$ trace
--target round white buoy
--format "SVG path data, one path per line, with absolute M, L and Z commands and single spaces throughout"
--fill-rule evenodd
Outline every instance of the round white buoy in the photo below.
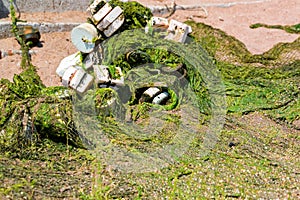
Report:
M 74 28 L 73 29 L 71 33 L 71 38 L 72 42 L 78 50 L 84 53 L 88 53 L 92 52 L 95 46 L 95 41 L 93 40 L 98 37 L 97 33 L 97 29 L 91 24 L 88 23 L 84 23 Z

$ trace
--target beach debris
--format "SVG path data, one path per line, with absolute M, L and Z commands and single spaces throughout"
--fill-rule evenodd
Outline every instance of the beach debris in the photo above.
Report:
M 155 16 L 151 18 L 150 22 L 152 26 L 163 26 L 168 27 L 169 25 L 169 23 L 168 19 L 161 17 L 155 17 Z
M 169 34 L 164 38 L 166 39 L 170 39 L 179 42 L 184 43 L 186 40 L 188 34 L 192 32 L 192 28 L 186 24 L 177 21 L 172 19 L 169 24 L 168 30 Z
M 94 0 L 89 6 L 87 10 L 91 12 L 93 14 L 96 12 L 96 8 L 100 6 L 106 2 L 102 0 Z
M 154 98 L 152 102 L 154 104 L 163 104 L 161 103 L 167 101 L 169 97 L 169 93 L 165 91 L 161 93 Z
M 144 91 L 140 99 L 139 98 L 140 103 L 144 102 L 148 102 L 152 101 L 152 100 L 155 96 L 161 92 L 161 90 L 159 88 L 155 87 L 150 87 Z
M 108 3 L 103 4 L 103 1 L 94 1 L 89 8 L 92 12 L 91 21 L 94 23 L 87 23 L 81 24 L 73 29 L 71 33 L 71 40 L 74 45 L 80 52 L 85 53 L 89 53 L 93 51 L 96 45 L 96 43 L 102 36 L 109 37 L 113 35 L 123 24 L 125 19 L 123 14 L 123 10 L 119 6 L 113 7 Z M 100 4 L 102 4 L 97 12 L 96 10 Z M 95 2 L 99 2 L 96 6 Z
M 120 29 L 125 22 L 125 17 L 123 9 L 119 6 L 114 6 L 108 2 L 103 0 L 94 0 L 87 9 L 92 14 L 87 23 L 84 23 L 74 28 L 71 33 L 71 39 L 73 44 L 79 51 L 62 59 L 56 71 L 56 72 L 61 78 L 63 86 L 73 89 L 80 93 L 86 92 L 91 86 L 93 84 L 100 88 L 110 88 L 117 89 L 125 86 L 124 75 L 121 68 L 117 66 L 108 66 L 102 64 L 102 50 L 100 45 L 97 45 L 106 38 L 110 37 Z M 147 33 L 147 28 L 154 27 L 162 28 L 165 32 L 164 39 L 173 40 L 177 42 L 185 43 L 188 34 L 192 33 L 192 28 L 188 25 L 175 20 L 169 20 L 166 18 L 153 16 L 148 22 L 148 25 L 144 28 Z M 159 86 L 148 86 L 139 91 L 139 103 L 145 102 L 155 104 L 160 104 L 165 103 L 171 97 L 167 90 Z
M 167 35 L 165 38 L 166 39 L 176 41 L 181 43 L 185 43 L 188 34 L 192 33 L 192 27 L 184 23 L 171 19 L 170 22 L 167 18 L 159 17 L 155 17 L 155 16 L 151 18 L 148 26 L 145 27 L 145 32 L 147 33 L 149 32 L 149 24 L 151 27 L 163 28 L 167 29 L 168 34 Z
M 92 16 L 92 21 L 95 22 L 93 23 L 97 25 L 107 14 L 108 13 L 112 10 L 112 8 L 107 2 L 97 13 Z
M 160 87 L 148 87 L 150 88 L 146 88 L 139 99 L 139 103 L 144 103 L 144 102 L 161 105 L 166 103 L 170 98 L 170 94 L 164 89 Z
M 73 54 L 72 54 L 62 59 L 59 65 L 56 70 L 56 73 L 60 76 L 58 77 L 63 77 L 64 74 L 67 69 L 73 66 L 79 65 L 80 63 L 80 52 L 78 52 Z
M 124 22 L 124 18 L 125 19 L 123 15 L 122 14 L 118 16 L 111 24 L 105 31 L 104 29 L 104 33 L 106 37 L 109 37 L 114 33 L 121 27 Z
M 19 35 L 23 40 L 24 42 L 28 44 L 30 48 L 37 46 L 39 46 L 40 42 L 41 35 L 38 29 L 30 25 L 28 25 L 21 27 L 19 30 Z
M 112 24 L 123 12 L 123 10 L 118 6 L 117 6 L 112 10 L 110 11 L 112 12 L 107 13 L 106 17 L 97 25 L 98 30 L 103 31 L 108 28 L 108 26 Z
M 74 75 L 77 69 L 75 67 L 71 66 L 72 67 L 67 68 L 62 77 L 62 85 L 66 87 L 68 87 L 70 82 L 71 77 Z
M 8 50 L 4 51 L 6 50 L 0 50 L 0 59 L 1 59 L 8 56 L 18 55 L 22 55 L 22 50 L 10 50 L 12 49 Z M 28 53 L 29 55 L 33 55 L 37 53 L 37 51 L 31 50 L 29 50 Z
M 95 82 L 98 84 L 102 84 L 110 82 L 110 77 L 108 67 L 104 65 L 95 65 L 93 66 L 94 70 L 95 78 Z
M 124 86 L 125 84 L 124 76 L 122 72 L 122 69 L 119 67 L 115 67 L 116 73 L 117 74 L 119 78 L 115 78 L 111 79 L 111 83 L 114 85 L 119 86 Z
M 74 67 L 72 66 L 73 67 L 69 67 L 65 72 L 62 78 L 62 85 L 66 87 L 69 87 L 73 89 L 82 94 L 83 93 L 85 92 L 92 86 L 94 77 L 84 71 L 83 69 Z
M 98 39 L 98 35 L 97 30 L 94 25 L 88 23 L 84 23 L 74 28 L 71 32 L 71 40 L 75 47 L 80 51 L 84 53 L 88 53 L 92 52 L 95 46 L 95 41 Z

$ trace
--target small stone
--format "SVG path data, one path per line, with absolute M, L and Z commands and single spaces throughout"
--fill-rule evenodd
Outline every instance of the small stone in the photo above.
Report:
M 233 147 L 237 145 L 233 142 L 231 142 L 227 145 L 230 147 Z

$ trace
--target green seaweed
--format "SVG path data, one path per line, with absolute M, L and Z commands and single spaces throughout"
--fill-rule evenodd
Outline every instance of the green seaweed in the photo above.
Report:
M 29 67 L 32 67 L 32 65 L 30 61 L 29 48 L 30 44 L 25 43 L 25 41 L 22 36 L 21 38 L 21 33 L 17 25 L 18 22 L 22 22 L 21 20 L 16 17 L 16 14 L 13 0 L 10 0 L 10 12 L 12 25 L 12 29 L 11 30 L 16 39 L 21 46 L 22 55 L 21 66 L 24 70 L 25 69 Z
M 216 64 L 223 77 L 223 81 L 226 86 L 226 93 L 229 113 L 237 113 L 246 114 L 257 111 L 264 112 L 276 121 L 278 120 L 291 125 L 294 121 L 299 120 L 299 109 L 298 105 L 299 97 L 300 61 L 298 56 L 300 51 L 300 37 L 291 43 L 280 43 L 276 45 L 268 51 L 259 55 L 251 55 L 240 42 L 221 31 L 201 23 L 197 24 L 189 22 L 193 27 L 195 31 L 194 36 L 210 54 L 216 60 Z
M 201 158 L 203 137 L 202 131 L 191 144 L 185 154 L 167 167 L 150 173 L 133 173 L 123 174 L 104 165 L 102 160 L 96 162 L 96 170 L 90 162 L 95 158 L 82 149 L 71 146 L 84 147 L 92 141 L 84 141 L 74 123 L 74 101 L 79 100 L 75 105 L 81 112 L 86 111 L 93 117 L 82 119 L 82 126 L 92 127 L 91 135 L 97 140 L 104 134 L 98 130 L 104 130 L 113 145 L 124 147 L 130 152 L 150 152 L 155 148 L 170 144 L 182 121 L 176 107 L 162 117 L 166 122 L 159 132 L 148 136 L 143 133 L 130 132 L 126 134 L 130 126 L 119 123 L 114 114 L 116 109 L 123 109 L 125 103 L 118 100 L 116 91 L 109 88 L 100 88 L 90 91 L 82 97 L 63 87 L 45 87 L 33 67 L 26 68 L 20 75 L 15 75 L 12 83 L 5 79 L 0 79 L 0 198 L 40 198 L 121 199 L 119 198 L 140 199 L 166 198 L 171 199 L 190 199 L 209 198 L 222 199 L 233 198 L 254 199 L 287 198 L 296 199 L 298 192 L 297 188 L 299 163 L 298 155 L 299 149 L 299 127 L 294 122 L 300 119 L 299 82 L 300 77 L 299 46 L 299 38 L 291 43 L 280 43 L 261 55 L 251 55 L 241 42 L 219 30 L 201 23 L 188 22 L 193 26 L 193 38 L 206 50 L 221 74 L 226 91 L 227 109 L 226 123 L 218 142 L 207 156 Z M 167 48 L 156 49 L 146 47 L 138 40 L 139 48 L 121 55 L 112 62 L 106 58 L 106 64 L 121 67 L 126 75 L 139 66 L 158 68 L 159 64 L 165 65 L 172 70 L 182 63 L 187 71 L 187 78 L 197 96 L 197 100 L 204 119 L 198 125 L 209 118 L 210 103 L 209 92 L 203 81 L 202 74 L 183 57 Z M 132 118 L 147 128 L 149 112 L 156 108 L 146 103 L 132 105 L 128 104 L 126 108 L 131 109 Z M 118 41 L 117 37 L 109 44 L 119 50 L 131 41 Z M 183 105 L 182 92 L 179 92 L 173 102 Z M 109 107 L 109 99 L 116 99 L 116 106 Z M 151 42 L 148 37 L 140 33 L 144 43 Z M 109 55 L 114 59 L 115 52 L 111 51 Z M 91 104 L 96 110 L 95 114 L 90 109 Z M 147 75 L 148 71 L 137 71 Z M 203 49 L 203 57 L 208 56 Z M 164 41 L 159 45 L 170 44 Z M 144 65 L 152 62 L 156 65 Z
M 133 29 L 144 28 L 146 25 L 148 20 L 152 17 L 152 13 L 149 8 L 146 7 L 137 2 L 134 1 L 124 2 L 117 0 L 112 0 L 108 2 L 112 7 L 120 6 L 123 10 L 124 18 L 125 16 L 125 21 L 121 28 L 116 32 L 121 32 L 125 30 L 129 30 Z
M 262 27 L 272 29 L 280 29 L 286 31 L 287 33 L 291 33 L 298 34 L 300 33 L 300 24 L 290 25 L 284 25 L 286 26 L 280 25 L 269 25 L 261 23 L 258 23 L 250 25 L 250 28 L 254 29 Z

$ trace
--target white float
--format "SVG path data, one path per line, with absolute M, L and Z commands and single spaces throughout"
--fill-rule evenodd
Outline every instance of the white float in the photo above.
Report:
M 110 82 L 109 71 L 107 67 L 108 66 L 102 65 L 94 65 L 93 68 L 94 68 L 95 82 L 98 83 L 105 83 Z
M 95 24 L 98 24 L 112 9 L 112 8 L 107 2 L 97 13 L 93 15 L 92 19 Z
M 66 87 L 70 86 L 69 85 L 69 81 L 70 82 L 72 76 L 76 73 L 77 69 L 74 67 L 72 66 L 68 68 L 65 72 L 62 77 L 62 85 Z
M 97 28 L 101 31 L 103 31 L 112 23 L 123 13 L 123 10 L 118 6 L 117 6 L 97 25 Z
M 166 92 L 164 92 L 160 94 L 155 97 L 152 102 L 154 104 L 161 104 L 161 103 L 169 98 L 169 94 Z
M 94 26 L 94 25 L 88 23 L 84 23 L 74 28 L 73 29 L 71 33 L 71 38 L 72 42 L 76 48 L 80 51 L 84 53 L 88 53 L 92 52 L 95 46 L 95 41 L 98 37 L 97 29 Z
M 124 22 L 124 15 L 121 14 L 111 25 L 110 24 L 106 30 L 104 30 L 104 33 L 107 38 L 108 37 L 109 37 L 114 33 L 121 27 Z
M 73 54 L 72 54 L 62 59 L 59 65 L 56 70 L 56 73 L 60 76 L 58 77 L 63 77 L 64 74 L 67 69 L 72 66 L 78 65 L 80 62 L 80 52 L 78 52 Z
M 80 83 L 76 89 L 76 91 L 82 94 L 83 93 L 87 91 L 92 86 L 94 78 L 89 74 L 85 73 L 85 75 L 82 79 Z
M 120 67 L 116 67 L 116 71 L 117 71 L 120 77 L 119 79 L 113 79 L 112 78 L 111 83 L 116 85 L 119 86 L 124 86 L 125 85 L 124 80 L 124 76 Z

